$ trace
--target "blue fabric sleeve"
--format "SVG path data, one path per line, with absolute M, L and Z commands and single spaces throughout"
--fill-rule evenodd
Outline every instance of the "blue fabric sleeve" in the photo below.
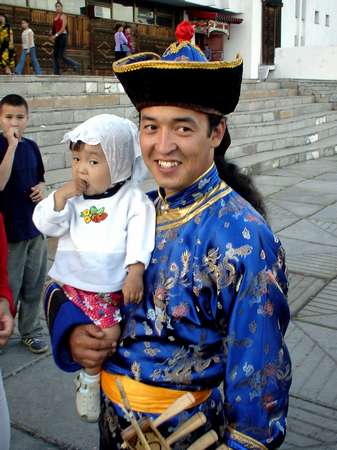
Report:
M 221 289 L 219 298 L 228 320 L 225 339 L 226 371 L 224 379 L 225 409 L 228 420 L 228 427 L 226 433 L 226 443 L 231 449 L 240 450 L 247 449 L 274 449 L 281 445 L 285 436 L 288 397 L 291 381 L 291 364 L 288 352 L 284 342 L 284 336 L 289 320 L 289 310 L 287 300 L 287 281 L 283 250 L 278 240 L 268 233 L 267 239 L 258 235 L 252 244 L 252 251 L 238 259 L 235 293 L 228 291 L 228 287 Z
M 45 301 L 45 311 L 51 339 L 53 357 L 57 366 L 62 370 L 68 372 L 73 372 L 81 369 L 81 366 L 73 360 L 70 351 L 68 338 L 70 333 L 73 328 L 80 325 L 92 323 L 88 317 L 75 305 L 65 298 L 62 290 L 55 283 L 47 287 Z M 59 292 L 63 293 L 60 295 L 54 295 Z

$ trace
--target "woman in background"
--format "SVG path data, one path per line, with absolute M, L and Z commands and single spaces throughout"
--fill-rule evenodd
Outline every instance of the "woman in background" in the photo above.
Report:
M 14 48 L 13 33 L 12 29 L 9 24 L 5 15 L 0 13 L 0 67 L 4 68 L 6 74 L 11 75 L 15 68 L 15 58 Z
M 67 43 L 67 17 L 63 10 L 63 5 L 59 0 L 55 4 L 56 15 L 55 15 L 52 28 L 51 37 L 54 42 L 54 75 L 60 75 L 60 62 L 62 61 L 68 66 L 72 67 L 76 71 L 80 71 L 81 64 L 70 58 L 65 56 L 65 54 Z
M 115 30 L 116 28 L 116 31 L 114 35 L 115 43 L 115 61 L 116 61 L 127 56 L 128 52 L 128 41 L 123 31 L 123 27 L 121 24 L 117 24 Z
M 129 49 L 127 54 L 131 54 L 134 53 L 134 49 L 132 31 L 130 25 L 125 25 L 123 31 L 125 36 L 127 40 L 128 49 Z

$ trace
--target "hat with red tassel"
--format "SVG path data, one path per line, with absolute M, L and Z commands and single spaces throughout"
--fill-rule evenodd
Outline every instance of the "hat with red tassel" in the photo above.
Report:
M 234 61 L 208 61 L 203 52 L 196 46 L 190 42 L 195 31 L 188 21 L 184 21 L 177 26 L 176 33 L 178 41 L 170 45 L 161 57 L 154 53 L 142 53 L 131 55 L 117 61 L 113 65 L 113 70 L 123 86 L 127 95 L 139 111 L 145 107 L 150 106 L 170 105 L 183 107 L 211 114 L 225 115 L 234 111 L 239 99 L 241 86 L 243 65 L 242 60 L 238 55 Z

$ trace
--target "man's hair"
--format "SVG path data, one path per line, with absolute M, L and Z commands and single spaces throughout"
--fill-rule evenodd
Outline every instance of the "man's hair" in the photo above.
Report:
M 233 189 L 246 200 L 267 220 L 267 212 L 263 197 L 255 185 L 252 177 L 246 174 L 244 174 L 236 164 L 226 161 L 225 155 L 226 151 L 230 145 L 231 141 L 229 133 L 227 132 L 219 146 L 214 151 L 214 162 L 217 168 L 220 178 L 228 184 Z M 207 114 L 208 118 L 208 137 L 210 137 L 212 132 L 219 124 L 222 119 L 220 115 Z
M 55 7 L 59 5 L 59 6 L 63 7 L 63 5 L 61 1 L 57 1 L 55 4 Z
M 25 23 L 30 24 L 30 22 L 27 18 L 23 18 L 22 17 L 21 22 L 27 22 Z
M 29 109 L 27 102 L 22 96 L 15 94 L 9 94 L 1 99 L 0 104 L 0 112 L 1 110 L 3 105 L 18 106 L 24 106 L 26 110 L 26 111 L 28 115 Z

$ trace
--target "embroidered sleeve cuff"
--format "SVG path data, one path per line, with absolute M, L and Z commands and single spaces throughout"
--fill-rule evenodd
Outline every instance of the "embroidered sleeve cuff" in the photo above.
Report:
M 137 254 L 131 255 L 127 255 L 125 261 L 124 266 L 125 270 L 129 265 L 135 264 L 139 262 L 144 264 L 145 268 L 145 270 L 148 266 L 150 261 L 151 255 L 151 253 L 145 252 L 138 252 Z
M 226 431 L 226 442 L 230 449 L 235 450 L 268 450 L 268 448 L 253 438 L 234 429 L 229 426 Z

